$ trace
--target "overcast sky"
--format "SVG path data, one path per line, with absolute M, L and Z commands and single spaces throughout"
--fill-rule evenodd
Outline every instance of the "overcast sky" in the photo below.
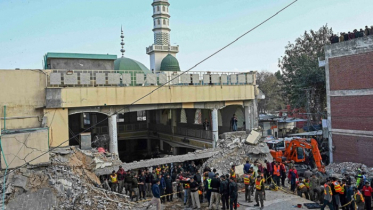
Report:
M 4 0 L 0 0 L 0 69 L 41 69 L 43 56 L 46 52 L 57 52 L 111 54 L 120 55 L 120 28 L 122 24 L 125 36 L 125 56 L 140 61 L 149 67 L 149 57 L 145 52 L 145 48 L 153 43 L 153 28 L 151 0 Z M 204 71 L 234 71 L 263 70 L 276 71 L 278 60 L 284 53 L 284 48 L 288 42 L 292 42 L 306 30 L 317 29 L 326 23 L 336 32 L 342 32 L 373 25 L 373 0 L 299 0 L 295 4 L 218 55 L 199 66 L 195 70 Z M 180 45 L 180 51 L 177 56 L 182 70 L 188 69 L 207 56 L 239 36 L 293 1 L 291 0 L 170 0 L 170 10 L 171 44 Z

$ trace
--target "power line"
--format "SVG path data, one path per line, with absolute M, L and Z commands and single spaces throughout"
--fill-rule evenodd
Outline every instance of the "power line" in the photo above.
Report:
M 295 0 L 289 4 L 278 11 L 274 14 L 246 32 L 234 40 L 207 57 L 196 64 L 192 67 L 178 75 L 164 84 L 156 88 L 150 92 L 131 103 L 118 111 L 116 111 L 112 114 L 107 116 L 107 117 L 79 133 L 73 136 L 67 140 L 61 143 L 56 147 L 52 148 L 31 160 L 22 165 L 15 168 L 10 172 L 8 174 L 12 173 L 18 169 L 23 167 L 27 165 L 29 163 L 37 159 L 55 149 L 60 147 L 65 143 L 85 132 L 89 130 L 99 124 L 105 121 L 110 117 L 117 114 L 117 113 L 122 111 L 126 108 L 131 106 L 145 98 L 174 80 L 184 74 L 190 71 L 199 65 L 217 54 L 233 44 L 251 32 L 270 20 L 271 19 L 298 1 L 299 0 Z M 1 176 L 0 178 L 4 177 L 5 176 Z

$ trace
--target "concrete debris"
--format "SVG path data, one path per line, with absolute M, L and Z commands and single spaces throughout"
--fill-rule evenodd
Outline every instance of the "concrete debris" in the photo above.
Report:
M 368 177 L 373 177 L 373 168 L 369 168 L 365 165 L 360 163 L 347 162 L 343 162 L 341 163 L 332 163 L 327 166 L 326 167 L 325 169 L 327 174 L 331 176 L 334 175 L 334 176 L 338 176 L 338 174 L 342 175 L 343 174 L 348 174 L 351 176 L 356 176 L 358 175 L 357 170 L 361 168 L 361 172 L 365 172 Z
M 16 171 L 7 178 L 6 194 L 6 201 L 7 207 L 13 207 L 17 209 L 30 209 L 18 198 L 28 197 L 33 198 L 33 203 L 40 203 L 37 209 L 79 209 L 83 210 L 100 209 L 132 209 L 129 201 L 128 196 L 109 191 L 102 189 L 100 180 L 93 171 L 96 166 L 94 159 L 99 159 L 103 162 L 107 162 L 115 157 L 109 153 L 107 155 L 92 151 L 87 155 L 80 150 L 70 146 L 69 148 L 61 149 L 54 153 L 51 158 L 52 164 L 32 169 L 23 168 Z M 66 162 L 61 162 L 61 157 L 67 160 Z
M 218 144 L 217 153 L 212 157 L 207 160 L 204 164 L 202 168 L 205 168 L 205 166 L 216 169 L 219 174 L 227 174 L 232 165 L 236 165 L 236 172 L 239 176 L 243 172 L 242 165 L 248 160 L 251 164 L 255 161 L 264 164 L 264 160 L 272 161 L 273 159 L 271 155 L 268 146 L 264 143 L 259 141 L 261 135 L 259 132 L 253 131 L 249 135 L 242 131 L 237 132 L 232 132 L 221 134 L 220 137 L 225 139 L 219 139 Z M 249 144 L 246 143 L 249 138 Z

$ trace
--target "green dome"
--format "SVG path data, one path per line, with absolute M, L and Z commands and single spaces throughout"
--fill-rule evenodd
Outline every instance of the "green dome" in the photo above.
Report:
M 179 63 L 177 59 L 173 56 L 170 54 L 169 54 L 162 60 L 161 65 L 160 71 L 180 71 Z
M 151 73 L 149 69 L 146 66 L 139 62 L 135 60 L 129 58 L 123 57 L 121 57 L 114 61 L 114 70 L 136 70 L 144 72 L 146 74 Z

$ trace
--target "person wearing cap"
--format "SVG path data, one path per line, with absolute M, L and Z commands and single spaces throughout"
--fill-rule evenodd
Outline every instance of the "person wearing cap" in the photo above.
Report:
M 233 209 L 237 210 L 237 206 L 238 190 L 237 185 L 233 177 L 230 177 L 229 191 L 230 203 L 230 210 L 234 210 Z
M 365 205 L 365 201 L 363 196 L 360 192 L 355 186 L 354 188 L 354 200 L 357 207 L 357 210 L 364 210 Z
M 321 210 L 324 210 L 326 206 L 328 206 L 330 210 L 331 210 L 335 209 L 333 207 L 332 197 L 333 195 L 330 185 L 331 185 L 331 181 L 329 178 L 325 181 L 327 181 L 324 185 L 324 203 L 321 207 Z
M 229 203 L 228 205 L 229 199 L 229 193 L 228 188 L 229 183 L 225 176 L 223 175 L 221 175 L 220 180 L 221 178 L 220 185 L 220 192 L 222 204 L 222 210 L 229 209 Z
M 358 173 L 356 181 L 356 186 L 359 190 L 362 189 L 363 185 L 363 176 L 360 168 L 358 169 L 357 170 L 357 175 Z
M 265 190 L 264 181 L 261 176 L 257 176 L 257 178 L 255 182 L 255 190 L 256 188 L 255 197 L 256 205 L 253 206 L 259 207 L 259 205 L 262 210 L 264 207 L 264 194 Z M 260 206 L 259 204 L 260 201 Z
M 315 173 L 314 172 L 309 180 L 309 188 L 310 200 L 312 201 L 316 201 L 320 200 L 318 199 L 319 195 L 317 189 L 320 185 L 320 182 L 318 178 L 317 178 Z
M 200 209 L 201 208 L 199 198 L 198 189 L 199 185 L 194 179 L 194 177 L 191 177 L 190 180 L 190 185 L 191 197 L 192 205 L 194 209 L 196 208 Z
M 362 189 L 362 193 L 364 197 L 365 203 L 365 209 L 368 210 L 372 210 L 371 206 L 371 202 L 372 198 L 373 190 L 371 186 L 369 186 L 369 182 L 367 182 L 369 181 L 365 182 L 365 186 Z

